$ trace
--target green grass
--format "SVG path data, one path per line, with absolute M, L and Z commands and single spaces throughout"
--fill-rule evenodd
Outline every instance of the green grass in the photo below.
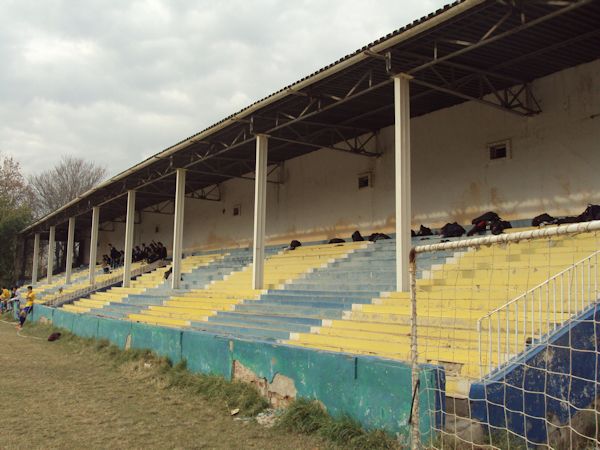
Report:
M 283 431 L 305 434 L 316 434 L 343 448 L 359 450 L 378 449 L 386 450 L 398 448 L 398 443 L 388 434 L 382 430 L 365 431 L 358 422 L 347 416 L 343 416 L 336 418 L 331 417 L 318 402 L 305 399 L 298 399 L 291 404 L 282 416 L 276 427 Z
M 4 321 L 11 322 L 15 322 L 16 325 L 16 323 L 14 319 L 13 312 L 11 311 L 9 312 L 5 312 L 0 315 L 0 319 Z
M 91 338 L 82 338 L 70 332 L 56 329 L 49 325 L 41 324 L 29 324 L 25 331 L 35 337 L 46 337 L 57 330 L 61 332 L 60 342 L 75 352 L 83 352 L 94 351 L 102 355 L 108 356 L 115 366 L 130 376 L 159 386 L 163 388 L 182 388 L 207 399 L 225 403 L 231 409 L 240 408 L 239 416 L 253 417 L 268 407 L 268 403 L 253 386 L 240 382 L 230 382 L 221 376 L 191 373 L 187 369 L 186 361 L 182 361 L 175 365 L 170 362 L 168 358 L 158 356 L 150 350 L 140 349 L 133 349 L 123 350 L 106 340 L 99 340 Z

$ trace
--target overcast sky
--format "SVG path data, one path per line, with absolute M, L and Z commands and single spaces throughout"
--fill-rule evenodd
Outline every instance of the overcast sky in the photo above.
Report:
M 87 0 L 0 0 L 0 152 L 17 157 L 27 175 L 50 167 L 64 154 L 84 157 L 106 165 L 111 176 L 149 156 L 203 129 L 224 117 L 376 39 L 438 8 L 446 2 L 438 0 L 404 1 L 396 0 L 238 0 L 204 1 L 180 0 L 163 1 Z

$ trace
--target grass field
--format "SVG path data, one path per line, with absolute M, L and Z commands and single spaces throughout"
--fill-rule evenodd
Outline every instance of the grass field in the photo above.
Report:
M 26 327 L 18 336 L 13 324 L 0 323 L 0 449 L 31 449 L 35 448 L 86 449 L 106 448 L 115 449 L 151 448 L 228 449 L 254 448 L 259 449 L 314 449 L 331 447 L 317 438 L 264 428 L 252 420 L 234 420 L 229 413 L 231 409 L 242 406 L 194 393 L 191 388 L 172 386 L 160 375 L 160 363 L 152 360 L 115 361 L 107 351 L 97 351 L 90 345 L 83 345 L 77 339 L 67 338 L 51 343 L 45 339 L 50 331 L 44 326 Z

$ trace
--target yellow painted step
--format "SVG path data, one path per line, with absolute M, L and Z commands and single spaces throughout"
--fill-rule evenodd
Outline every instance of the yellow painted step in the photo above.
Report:
M 192 307 L 196 306 L 225 305 L 235 305 L 240 303 L 240 300 L 236 299 L 203 299 L 199 300 L 193 299 L 188 300 L 169 300 L 164 306 L 179 307 Z
M 191 325 L 189 320 L 170 318 L 150 316 L 151 315 L 136 314 L 132 314 L 127 317 L 131 320 L 139 322 L 144 323 L 163 326 L 174 327 L 187 327 Z
M 208 317 L 213 316 L 217 313 L 211 311 L 192 313 L 188 312 L 182 313 L 175 311 L 165 311 L 145 310 L 143 315 L 147 315 L 161 317 L 181 319 L 192 321 L 205 321 Z
M 204 314 L 205 312 L 220 311 L 229 311 L 233 310 L 233 305 L 209 305 L 205 306 L 200 305 L 193 307 L 182 307 L 160 306 L 152 306 L 147 309 L 158 312 L 162 311 L 167 312 L 185 313 L 187 312 L 191 314 Z
M 106 306 L 105 305 L 109 303 L 106 301 L 94 300 L 86 299 L 83 299 L 79 300 L 74 303 L 76 306 L 93 308 Z
M 90 311 L 90 308 L 82 307 L 75 305 L 71 304 L 67 304 L 62 306 L 62 308 L 66 310 L 71 312 L 82 313 L 86 313 Z
M 349 339 L 309 334 L 301 334 L 291 333 L 291 339 L 285 343 L 293 345 L 299 343 L 305 346 L 316 348 L 327 349 L 339 352 L 367 354 L 384 357 L 390 357 L 406 361 L 410 360 L 410 345 L 359 339 Z M 462 371 L 463 367 L 468 367 L 474 370 L 479 367 L 480 356 L 478 351 L 469 349 L 450 348 L 445 351 L 439 348 L 425 349 L 419 353 L 421 362 L 444 363 L 454 363 L 460 367 L 455 368 L 463 375 Z M 482 362 L 487 365 L 487 353 L 483 353 Z M 498 363 L 495 353 L 492 357 L 492 363 Z

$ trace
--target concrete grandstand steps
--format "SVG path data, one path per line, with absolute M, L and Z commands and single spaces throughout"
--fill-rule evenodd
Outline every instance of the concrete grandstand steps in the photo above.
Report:
M 281 287 L 292 280 L 305 276 L 317 268 L 329 265 L 338 260 L 346 258 L 356 250 L 367 248 L 368 243 L 349 243 L 340 245 L 324 245 L 304 246 L 291 251 L 281 251 L 265 259 L 265 290 L 251 290 L 252 275 L 251 264 L 247 265 L 243 269 L 226 276 L 221 280 L 210 283 L 205 289 L 191 291 L 181 296 L 173 296 L 162 306 L 151 307 L 138 314 L 132 315 L 129 319 L 148 323 L 181 324 L 173 320 L 182 320 L 182 313 L 193 314 L 193 319 L 203 321 L 220 312 L 233 310 L 252 311 L 252 305 L 266 290 Z M 299 312 L 283 310 L 283 312 Z
M 303 277 L 289 283 L 282 289 L 271 289 L 254 300 L 245 300 L 236 306 L 234 311 L 220 311 L 206 319 L 208 325 L 203 328 L 234 335 L 251 335 L 257 338 L 268 339 L 275 337 L 284 340 L 289 338 L 290 333 L 307 332 L 313 327 L 321 324 L 323 320 L 341 319 L 345 310 L 350 309 L 353 304 L 368 304 L 372 298 L 381 295 L 382 289 L 395 289 L 395 241 L 385 240 L 358 249 L 344 258 L 329 264 L 324 268 L 315 268 Z M 442 256 L 423 259 L 423 267 L 430 267 L 435 262 L 445 261 L 448 256 L 453 256 L 452 251 Z M 221 328 L 215 327 L 209 324 L 219 324 Z

